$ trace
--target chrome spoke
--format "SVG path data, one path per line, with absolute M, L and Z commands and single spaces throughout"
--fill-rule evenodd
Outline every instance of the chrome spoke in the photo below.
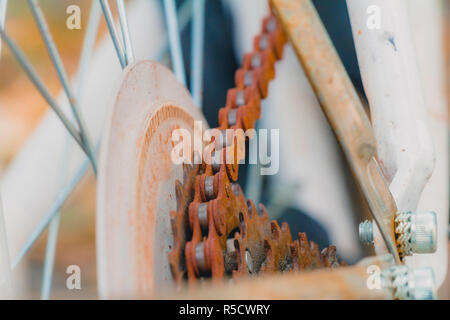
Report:
M 205 0 L 193 0 L 193 14 L 192 33 L 191 40 L 192 38 L 191 61 L 191 94 L 196 105 L 201 109 L 202 107 L 203 75 L 204 40 L 205 7 Z
M 68 183 L 57 196 L 42 220 L 30 236 L 23 247 L 20 250 L 18 254 L 12 262 L 12 267 L 15 268 L 33 245 L 33 244 L 49 224 L 51 220 L 60 210 L 60 209 L 70 195 L 81 180 L 89 167 L 89 161 L 86 159 L 76 172 L 70 179 Z M 191 18 L 191 8 L 190 6 L 191 0 L 187 0 L 182 6 L 179 13 L 180 27 L 180 32 L 186 28 Z M 156 60 L 161 60 L 167 53 L 169 49 L 169 45 L 167 42 L 156 58 Z M 101 141 L 97 141 L 96 152 L 97 150 Z
M 80 99 L 83 92 L 84 85 L 85 75 L 93 53 L 98 32 L 100 22 L 101 18 L 101 9 L 100 5 L 97 1 L 93 1 L 91 5 L 90 13 L 86 31 L 83 42 L 83 45 L 79 63 L 77 76 L 74 87 L 76 96 Z
M 185 0 L 181 5 L 179 10 L 178 11 L 178 22 L 179 20 L 178 29 L 179 27 L 178 32 L 181 33 L 185 30 L 188 24 L 192 19 L 192 4 L 193 0 Z M 170 55 L 170 48 L 168 40 L 164 37 L 164 42 L 162 46 L 162 48 L 156 56 L 160 57 L 159 61 L 165 58 L 169 53 Z
M 101 10 L 98 2 L 94 1 L 91 6 L 89 19 L 84 40 L 78 68 L 78 74 L 75 83 L 75 93 L 78 98 L 80 98 L 84 87 L 86 70 L 94 51 L 95 42 L 98 32 L 99 24 L 101 16 Z M 48 236 L 45 257 L 41 293 L 41 300 L 47 300 L 50 298 L 56 249 L 59 228 L 60 214 L 59 210 L 54 217 L 51 219 Z M 67 159 L 69 140 L 67 136 L 66 143 L 66 148 L 65 156 L 62 162 L 62 179 L 65 180 L 65 170 L 67 166 Z M 62 181 L 61 186 L 63 188 L 65 181 Z
M 53 98 L 43 82 L 31 64 L 23 53 L 20 49 L 15 43 L 5 32 L 1 27 L 0 32 L 1 37 L 5 42 L 12 52 L 30 79 L 47 102 L 62 122 L 67 130 L 84 151 L 86 151 L 84 148 L 84 144 L 76 128 L 75 128 L 64 114 L 59 106 Z
M 134 61 L 134 53 L 132 45 L 130 32 L 128 22 L 125 5 L 123 0 L 116 0 L 116 4 L 119 16 L 120 25 L 123 39 L 124 47 L 125 58 L 126 66 Z
M 0 28 L 4 29 L 5 25 L 8 0 L 0 0 Z M 0 57 L 1 59 L 2 45 L 2 41 L 0 41 Z
M 89 138 L 85 124 L 80 113 L 80 109 L 76 98 L 71 87 L 70 82 L 60 56 L 55 44 L 47 23 L 42 11 L 39 6 L 37 0 L 28 0 L 31 9 L 37 25 L 51 58 L 68 99 L 72 112 L 79 129 L 79 135 L 83 144 L 83 149 L 86 151 L 87 155 L 91 161 L 95 175 L 97 171 L 97 162 L 95 153 L 93 152 L 93 148 Z
M 59 211 L 64 202 L 81 180 L 89 166 L 89 161 L 85 160 L 79 169 L 66 186 L 60 192 L 44 218 L 32 233 L 13 261 L 12 266 L 15 268 L 29 250 L 46 227 L 50 224 L 44 269 L 42 293 L 42 299 L 48 299 L 50 295 L 56 245 L 59 226 Z M 74 91 L 73 92 L 58 52 L 55 46 L 44 17 L 35 0 L 28 0 L 41 33 L 64 88 L 68 97 L 79 97 L 82 90 L 82 81 L 88 58 L 94 47 L 100 15 L 93 14 L 96 7 L 101 14 L 100 6 L 94 1 L 89 22 L 87 29 L 80 62 L 79 70 Z M 62 122 L 69 133 L 86 153 L 86 148 L 82 136 L 65 115 L 59 105 L 54 99 L 34 68 L 22 51 L 6 33 L 1 25 L 0 35 L 12 52 L 32 82 Z M 101 7 L 106 20 L 122 66 L 134 59 L 125 12 L 122 0 L 117 2 L 126 51 L 125 55 L 121 51 L 121 42 L 114 31 L 113 25 L 112 14 L 106 1 L 100 1 Z M 179 13 L 180 17 L 180 29 L 184 29 L 191 18 L 191 0 L 187 0 L 183 3 Z M 175 28 L 176 37 L 179 41 L 177 18 L 170 17 L 171 26 Z M 169 50 L 167 42 L 161 53 L 166 54 Z M 184 79 L 184 66 L 181 54 L 182 75 Z M 0 0 L 0 6 L 5 4 L 6 0 Z M 75 111 L 73 116 L 81 120 Z M 172 13 L 176 13 L 174 5 Z M 181 53 L 181 45 L 179 45 L 179 53 Z M 68 98 L 70 102 L 77 100 Z M 70 107 L 76 108 L 76 104 Z M 172 35 L 172 44 L 174 39 Z
M 41 300 L 48 300 L 50 297 L 52 283 L 54 264 L 56 249 L 57 240 L 59 228 L 60 212 L 58 211 L 56 215 L 52 218 L 50 223 L 44 262 L 43 275 L 41 291 Z
M 164 0 L 164 3 L 166 22 L 168 30 L 170 47 L 171 56 L 174 72 L 179 81 L 186 85 L 186 78 L 184 64 L 180 35 L 178 25 L 178 21 L 175 2 L 174 0 Z
M 114 21 L 109 4 L 107 0 L 99 0 L 100 2 L 104 17 L 107 24 L 108 29 L 114 45 L 119 61 L 122 68 L 125 68 L 127 64 L 126 64 L 124 51 L 120 40 L 115 27 Z
M 16 257 L 11 264 L 14 269 L 19 263 L 45 229 L 51 220 L 60 210 L 65 201 L 75 188 L 81 180 L 89 166 L 90 162 L 86 159 L 83 163 L 67 186 L 61 190 L 61 191 L 57 196 L 54 202 L 42 220 L 36 228 L 31 234 L 25 244 L 20 250 Z M 98 150 L 98 147 L 95 149 Z

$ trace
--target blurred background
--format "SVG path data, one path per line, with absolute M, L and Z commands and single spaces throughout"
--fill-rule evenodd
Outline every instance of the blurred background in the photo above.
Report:
M 62 208 L 60 229 L 56 253 L 52 293 L 51 299 L 97 299 L 96 284 L 95 228 L 95 180 L 90 170 Z M 24 144 L 48 109 L 47 104 L 29 80 L 7 47 L 3 47 L 0 65 L 0 176 L 5 172 L 14 157 Z M 234 85 L 234 71 L 238 68 L 240 59 L 236 54 L 233 36 L 233 18 L 225 5 L 215 0 L 207 0 L 206 13 L 204 96 L 204 113 L 211 127 L 216 126 L 218 110 L 225 104 L 226 91 Z M 39 0 L 68 73 L 74 75 L 78 66 L 85 29 L 92 0 Z M 61 86 L 37 28 L 26 0 L 9 1 L 6 28 L 9 34 L 25 52 L 55 97 L 61 92 Z M 359 89 L 363 100 L 364 96 L 349 23 L 344 0 L 316 0 L 315 4 L 357 89 Z M 40 299 L 43 265 L 47 235 L 45 231 L 20 264 L 17 272 L 21 273 L 21 286 L 25 289 L 25 298 Z M 301 219 L 288 221 L 294 233 L 300 231 L 309 231 L 308 236 L 322 247 L 329 245 L 330 241 L 326 228 L 304 212 Z M 358 222 L 368 216 L 367 209 L 354 185 L 346 164 L 342 160 L 349 189 L 354 191 L 355 231 Z M 82 290 L 67 290 L 65 284 L 67 278 L 66 267 L 73 264 L 79 265 L 82 271 Z M 66 9 L 72 3 L 81 7 L 82 30 L 70 30 L 65 27 L 67 18 Z M 182 34 L 182 39 L 186 70 L 189 75 L 190 47 L 190 24 Z M 275 208 L 269 188 L 270 181 L 264 181 L 262 202 Z M 447 4 L 446 52 L 448 59 L 450 50 L 450 10 Z M 98 41 L 107 34 L 107 28 L 102 17 Z M 361 252 L 353 257 L 351 263 L 371 252 L 366 248 L 361 248 Z M 245 170 L 243 167 L 240 176 L 242 187 L 246 188 Z M 287 215 L 292 209 L 287 206 L 281 214 L 281 220 L 286 220 Z M 168 63 L 168 56 L 163 62 Z M 446 74 L 450 75 L 450 68 Z
M 81 298 L 85 299 L 96 298 L 95 213 L 95 179 L 90 171 L 69 198 L 62 209 L 60 229 L 56 253 L 52 298 Z M 0 65 L 0 173 L 4 172 L 15 155 L 20 149 L 37 126 L 41 118 L 48 111 L 48 105 L 30 81 L 8 48 L 4 45 Z M 63 90 L 26 0 L 17 0 L 8 2 L 6 25 L 8 33 L 24 51 L 55 97 Z M 73 3 L 81 7 L 82 26 L 86 25 L 92 0 L 57 0 L 39 1 L 44 12 L 67 71 L 72 76 L 76 72 L 81 51 L 85 28 L 69 30 L 66 26 L 66 8 Z M 40 295 L 43 265 L 48 230 L 47 228 L 18 267 L 24 278 L 20 286 L 29 287 L 29 290 L 23 290 L 27 298 L 39 299 Z M 67 277 L 66 267 L 73 264 L 79 265 L 82 271 L 82 290 L 67 290 L 65 282 Z M 105 35 L 107 31 L 106 25 L 102 19 L 98 39 Z

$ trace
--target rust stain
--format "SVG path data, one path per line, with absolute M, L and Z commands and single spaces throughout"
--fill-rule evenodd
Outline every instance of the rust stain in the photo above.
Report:
M 135 216 L 135 225 L 136 231 L 135 240 L 137 279 L 142 279 L 138 285 L 138 289 L 141 294 L 150 294 L 155 288 L 154 278 L 155 274 L 154 266 L 155 260 L 154 237 L 156 233 L 156 220 L 159 200 L 158 197 L 160 186 L 169 180 L 173 177 L 173 165 L 170 154 L 172 149 L 171 138 L 173 130 L 182 127 L 193 132 L 193 123 L 194 119 L 183 109 L 177 106 L 171 105 L 165 105 L 158 109 L 151 117 L 148 122 L 140 149 L 138 170 L 137 174 L 138 178 L 136 189 L 136 212 L 130 213 Z

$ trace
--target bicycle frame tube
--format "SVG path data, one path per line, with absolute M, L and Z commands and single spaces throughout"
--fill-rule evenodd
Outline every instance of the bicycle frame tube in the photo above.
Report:
M 434 171 L 420 198 L 417 211 L 431 210 L 437 213 L 437 250 L 435 254 L 419 255 L 407 259 L 405 263 L 417 266 L 433 266 L 437 286 L 442 285 L 447 273 L 448 255 L 448 229 L 449 217 L 448 213 L 449 203 L 449 131 L 448 102 L 445 92 L 446 79 L 445 74 L 445 61 L 443 44 L 444 30 L 443 2 L 439 0 L 425 2 L 418 0 L 409 0 L 408 2 L 413 38 L 417 52 L 417 58 L 430 126 L 430 130 L 435 148 L 436 160 Z
M 272 6 L 283 26 L 293 47 L 318 98 L 323 110 L 335 132 L 366 199 L 375 220 L 380 229 L 387 248 L 397 263 L 401 262 L 395 243 L 394 226 L 394 215 L 397 209 L 385 179 L 376 160 L 376 147 L 374 134 L 368 118 L 356 92 L 345 70 L 311 1 L 307 0 L 271 0 Z
M 438 235 L 442 240 L 437 242 L 441 258 L 433 263 L 430 255 L 422 256 L 422 264 L 412 263 L 420 256 L 407 257 L 406 264 L 416 267 L 420 267 L 433 265 L 438 285 L 444 280 L 447 261 L 446 252 L 445 228 L 448 222 L 448 198 L 447 194 L 448 182 L 446 159 L 448 159 L 446 121 L 446 106 L 444 92 L 444 75 L 438 76 L 444 69 L 441 40 L 442 26 L 439 17 L 438 1 L 427 1 L 425 5 L 413 4 L 408 1 L 372 0 L 347 0 L 357 54 L 364 86 L 369 102 L 376 140 L 378 157 L 399 211 L 417 211 L 424 190 L 435 168 L 435 152 L 434 143 L 438 143 L 439 153 L 440 172 L 434 175 L 434 191 L 427 193 L 425 201 L 428 206 L 426 210 L 435 210 L 440 218 L 438 224 Z M 368 26 L 367 22 L 371 14 L 376 14 L 377 10 L 382 20 L 379 25 Z M 408 4 L 412 9 L 420 11 L 415 20 L 410 21 L 408 14 Z M 414 39 L 411 30 L 424 33 Z M 379 235 L 375 230 L 375 245 L 378 241 Z M 381 248 L 376 244 L 377 253 L 383 252 Z M 432 195 L 443 192 L 440 198 Z M 429 125 L 430 119 L 433 123 L 431 132 Z M 438 113 L 444 116 L 429 117 Z M 416 53 L 416 48 L 422 49 Z

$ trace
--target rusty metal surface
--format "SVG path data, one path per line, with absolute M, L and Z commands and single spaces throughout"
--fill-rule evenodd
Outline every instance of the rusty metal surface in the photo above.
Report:
M 233 280 L 229 282 L 215 283 L 211 282 L 207 282 L 203 285 L 195 288 L 188 286 L 183 287 L 176 295 L 172 291 L 162 292 L 156 298 L 160 299 L 221 300 L 226 300 L 232 298 L 238 300 L 249 300 L 253 299 L 264 300 L 308 300 L 312 299 L 343 300 L 383 300 L 388 298 L 386 293 L 382 288 L 372 290 L 368 289 L 367 284 L 368 275 L 366 267 L 360 266 L 356 266 L 329 270 L 316 270 L 309 272 L 301 272 L 282 274 L 273 274 L 256 278 L 247 278 L 237 282 Z
M 254 51 L 244 56 L 242 67 L 236 72 L 235 79 L 236 88 L 230 89 L 227 95 L 227 104 L 219 113 L 219 129 L 223 134 L 214 138 L 214 147 L 210 155 L 212 161 L 193 167 L 186 166 L 183 184 L 178 181 L 176 186 L 178 203 L 177 210 L 171 213 L 171 221 L 174 238 L 174 248 L 169 254 L 169 261 L 175 282 L 180 286 L 186 278 L 190 285 L 198 283 L 199 279 L 211 278 L 216 284 L 226 277 L 236 279 L 257 274 L 262 275 L 278 272 L 286 272 L 327 268 L 332 269 L 339 266 L 334 245 L 320 252 L 317 244 L 308 241 L 306 234 L 300 233 L 297 240 L 293 241 L 288 225 L 284 222 L 280 227 L 276 221 L 270 221 L 264 205 L 256 205 L 250 200 L 246 200 L 240 187 L 237 183 L 239 164 L 245 153 L 245 141 L 244 130 L 253 129 L 256 121 L 261 116 L 261 99 L 267 98 L 270 79 L 275 78 L 275 62 L 282 58 L 284 46 L 286 39 L 280 25 L 274 16 L 270 15 L 262 21 L 262 33 L 254 38 Z M 215 163 L 213 159 L 222 159 L 221 163 Z M 233 129 L 228 133 L 225 129 Z
M 376 159 L 376 145 L 371 125 L 357 94 L 345 70 L 312 3 L 310 0 L 269 0 L 275 14 L 281 23 L 293 47 L 318 98 L 324 112 L 337 136 L 356 177 L 359 183 L 389 251 L 394 257 L 397 263 L 402 263 L 396 246 L 394 218 L 396 211 L 396 205 Z
M 175 183 L 176 179 L 183 180 L 183 168 L 174 164 L 170 156 L 173 149 L 172 132 L 177 129 L 182 129 L 194 135 L 194 121 L 202 121 L 204 127 L 208 126 L 186 89 L 167 68 L 155 62 L 143 60 L 132 64 L 123 72 L 111 97 L 111 107 L 107 116 L 100 154 L 99 179 L 97 185 L 97 222 L 96 226 L 99 297 L 104 298 L 133 298 L 151 294 L 163 287 L 173 286 L 173 278 L 168 261 L 168 253 L 174 246 L 170 221 L 170 211 L 176 209 L 176 194 Z

